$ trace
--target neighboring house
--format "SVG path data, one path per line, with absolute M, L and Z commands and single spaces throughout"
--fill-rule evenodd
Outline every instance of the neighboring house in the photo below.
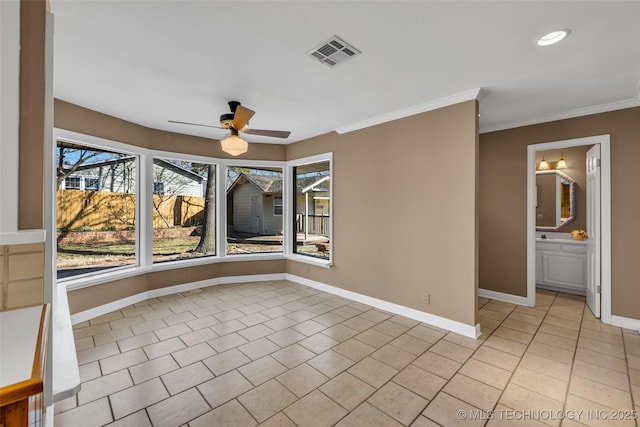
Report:
M 283 185 L 282 176 L 241 173 L 227 189 L 227 203 L 229 224 L 234 232 L 263 235 L 277 235 L 282 233 L 283 225 L 283 212 L 282 193 Z M 306 211 L 307 216 L 329 216 L 329 196 L 328 177 L 313 176 L 297 179 L 296 213 L 301 221 Z
M 134 156 L 126 156 L 113 159 L 83 164 L 78 167 L 73 173 L 65 178 L 60 189 L 74 189 L 88 191 L 106 191 L 118 193 L 130 193 L 135 192 L 136 178 Z M 158 195 L 204 197 L 206 189 L 206 178 L 196 173 L 161 159 L 154 159 L 153 173 L 154 181 L 153 193 Z
M 280 235 L 283 231 L 283 211 L 282 194 L 283 184 L 281 176 L 273 175 L 264 175 L 240 173 L 227 190 L 228 210 L 228 216 L 232 230 L 236 232 L 261 235 Z

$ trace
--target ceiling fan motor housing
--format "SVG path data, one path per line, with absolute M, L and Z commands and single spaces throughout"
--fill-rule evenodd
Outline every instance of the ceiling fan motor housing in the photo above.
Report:
M 237 107 L 242 104 L 241 103 L 237 101 L 228 101 L 228 104 L 232 115 L 235 114 Z
M 232 123 L 234 118 L 234 113 L 225 113 L 220 116 L 220 126 L 226 129 L 232 127 Z

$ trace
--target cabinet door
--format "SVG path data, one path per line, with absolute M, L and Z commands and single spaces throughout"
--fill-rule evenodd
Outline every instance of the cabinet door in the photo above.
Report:
M 544 284 L 543 271 L 543 250 L 537 248 L 536 253 L 536 283 L 543 284 Z
M 586 278 L 586 256 L 583 254 L 576 254 L 552 252 L 543 252 L 543 279 L 544 283 L 552 284 L 583 291 L 585 290 Z

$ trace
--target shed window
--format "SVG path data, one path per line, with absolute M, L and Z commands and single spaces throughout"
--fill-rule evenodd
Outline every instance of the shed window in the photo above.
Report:
M 275 197 L 274 200 L 274 206 L 273 204 L 274 210 L 274 216 L 282 216 L 283 214 L 283 201 L 282 197 Z

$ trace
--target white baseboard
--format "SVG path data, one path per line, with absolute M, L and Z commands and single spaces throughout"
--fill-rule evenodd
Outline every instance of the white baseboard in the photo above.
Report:
M 301 284 L 316 289 L 359 302 L 390 312 L 410 318 L 428 324 L 438 327 L 472 338 L 477 339 L 481 333 L 479 324 L 473 326 L 421 311 L 397 304 L 375 298 L 322 283 L 298 276 L 286 273 L 286 280 Z
M 627 329 L 640 331 L 640 319 L 636 319 L 619 316 L 613 315 L 611 317 L 611 325 Z
M 118 300 L 96 307 L 71 315 L 71 323 L 74 325 L 143 301 L 152 298 L 188 291 L 195 289 L 214 286 L 223 284 L 281 280 L 285 280 L 285 273 L 279 273 L 275 274 L 253 275 L 224 277 L 210 279 L 178 285 L 149 290 L 135 295 Z
M 482 289 L 478 289 L 478 295 L 481 297 L 487 298 L 504 302 L 511 303 L 519 305 L 528 306 L 528 301 L 527 297 L 525 297 L 504 293 L 490 290 Z
M 277 274 L 254 275 L 223 277 L 194 282 L 151 290 L 118 300 L 71 315 L 71 321 L 74 325 L 143 301 L 147 299 L 208 287 L 224 284 L 280 280 L 288 280 L 296 283 L 343 297 L 435 326 L 475 339 L 479 337 L 481 333 L 479 324 L 473 326 L 407 307 L 315 281 L 287 273 L 275 273 Z

